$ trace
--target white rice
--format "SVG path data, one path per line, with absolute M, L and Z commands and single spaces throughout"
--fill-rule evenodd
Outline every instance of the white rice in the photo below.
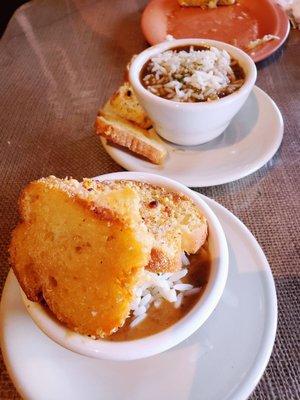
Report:
M 148 90 L 154 94 L 174 101 L 187 102 L 193 102 L 214 100 L 219 98 L 219 94 L 223 92 L 233 82 L 236 84 L 234 72 L 231 67 L 232 60 L 228 52 L 212 47 L 196 50 L 191 46 L 190 51 L 182 50 L 168 50 L 151 58 L 146 68 L 146 76 L 143 77 L 143 83 Z M 242 85 L 243 81 L 241 81 L 238 87 Z M 229 91 L 229 94 L 233 91 Z
M 180 307 L 185 296 L 188 296 L 196 294 L 200 292 L 200 288 L 193 287 L 193 285 L 184 283 L 180 280 L 188 274 L 188 269 L 186 268 L 189 264 L 188 258 L 183 254 L 182 259 L 184 268 L 174 273 L 167 273 L 159 274 L 148 271 L 144 271 L 140 281 L 141 283 L 135 288 L 135 296 L 131 306 L 131 312 L 134 317 L 130 323 L 130 327 L 135 327 L 146 318 L 148 309 L 152 304 L 155 308 L 159 308 L 164 300 L 174 304 L 175 309 Z

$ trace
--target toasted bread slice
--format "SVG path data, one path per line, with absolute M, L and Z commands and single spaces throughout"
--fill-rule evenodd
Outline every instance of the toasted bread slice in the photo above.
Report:
M 85 187 L 99 190 L 105 193 L 126 187 L 136 191 L 141 200 L 141 215 L 149 231 L 154 237 L 154 242 L 151 254 L 151 258 L 146 268 L 154 272 L 171 272 L 179 270 L 182 268 L 181 256 L 183 251 L 189 254 L 195 254 L 206 241 L 208 229 L 206 220 L 196 205 L 185 195 L 172 192 L 160 187 L 144 183 L 133 181 L 95 182 L 91 180 L 86 180 L 82 183 Z
M 14 230 L 10 247 L 10 255 L 12 266 L 21 286 L 29 299 L 33 301 L 44 300 L 57 318 L 70 328 L 80 333 L 97 337 L 104 337 L 112 333 L 122 326 L 129 314 L 134 288 L 144 267 L 148 264 L 152 245 L 152 237 L 148 232 L 139 212 L 140 204 L 136 191 L 126 187 L 105 194 L 88 189 L 75 180 L 61 180 L 54 177 L 50 177 L 29 184 L 23 192 L 20 201 L 20 213 L 22 221 Z
M 127 148 L 133 152 L 138 154 L 148 159 L 153 163 L 157 164 L 161 164 L 164 160 L 167 154 L 167 151 L 162 143 L 162 141 L 153 129 L 147 130 L 141 128 L 123 119 L 112 113 L 110 109 L 106 107 L 97 118 L 95 126 L 96 128 L 96 133 L 113 143 Z
M 191 7 L 196 6 L 204 8 L 214 8 L 218 6 L 219 5 L 231 5 L 236 3 L 236 0 L 178 0 L 178 1 L 181 6 Z
M 141 106 L 129 82 L 125 82 L 112 97 L 109 101 L 110 104 L 114 113 L 121 117 L 134 123 L 143 129 L 147 129 L 151 127 L 152 123 L 144 110 Z

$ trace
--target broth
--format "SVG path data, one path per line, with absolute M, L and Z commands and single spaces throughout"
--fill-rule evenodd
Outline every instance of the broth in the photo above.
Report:
M 197 302 L 202 295 L 204 291 L 210 275 L 211 260 L 208 250 L 208 244 L 207 241 L 197 254 L 189 256 L 190 264 L 187 268 L 189 272 L 182 280 L 185 283 L 189 283 L 196 287 L 201 287 L 201 291 L 193 295 L 184 297 L 183 301 L 180 307 L 176 309 L 173 304 L 164 300 L 159 308 L 155 308 L 152 304 L 147 313 L 147 317 L 135 327 L 129 327 L 133 317 L 129 317 L 123 327 L 121 328 L 115 333 L 105 339 L 111 341 L 126 341 L 133 340 L 149 336 L 159 332 L 171 326 L 187 314 Z

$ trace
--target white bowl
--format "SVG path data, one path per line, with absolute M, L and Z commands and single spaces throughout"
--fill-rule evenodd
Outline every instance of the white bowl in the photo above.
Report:
M 173 191 L 185 194 L 195 202 L 207 219 L 209 231 L 209 248 L 212 260 L 209 281 L 201 297 L 188 314 L 172 326 L 156 334 L 140 339 L 121 342 L 113 342 L 102 340 L 94 340 L 88 337 L 71 331 L 49 315 L 42 306 L 27 299 L 26 295 L 22 292 L 23 301 L 31 317 L 38 327 L 50 338 L 63 347 L 86 356 L 104 359 L 117 360 L 133 360 L 148 357 L 162 352 L 178 344 L 194 333 L 207 319 L 211 315 L 222 295 L 228 274 L 228 250 L 224 232 L 217 218 L 205 202 L 194 192 L 183 185 L 170 179 L 152 174 L 133 172 L 121 172 L 98 176 L 97 180 L 113 180 L 120 179 L 141 181 L 164 187 Z
M 141 104 L 144 108 L 153 122 L 155 128 L 159 135 L 171 142 L 182 145 L 198 145 L 212 140 L 221 134 L 229 124 L 231 120 L 241 108 L 247 99 L 254 86 L 256 80 L 257 72 L 255 64 L 251 58 L 243 51 L 235 47 L 225 43 L 213 40 L 203 39 L 180 39 L 166 42 L 150 47 L 138 55 L 131 64 L 129 72 L 129 80 Z M 238 61 L 240 65 L 244 70 L 246 76 L 245 81 L 241 88 L 235 92 L 218 100 L 207 102 L 190 103 L 178 102 L 162 98 L 151 93 L 143 86 L 140 80 L 141 71 L 146 62 L 154 56 L 166 50 L 182 46 L 193 45 L 202 45 L 205 44 L 216 47 L 220 49 L 225 49 L 232 57 Z

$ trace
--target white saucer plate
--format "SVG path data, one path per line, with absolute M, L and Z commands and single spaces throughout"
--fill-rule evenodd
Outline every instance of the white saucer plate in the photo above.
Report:
M 202 145 L 189 147 L 180 146 L 165 142 L 168 152 L 168 157 L 163 166 L 158 166 L 135 156 L 126 151 L 106 143 L 106 139 L 101 138 L 102 144 L 109 155 L 120 165 L 127 170 L 132 171 L 155 173 L 174 179 L 190 187 L 205 187 L 223 184 L 240 179 L 254 172 L 260 168 L 272 158 L 280 146 L 283 135 L 283 121 L 280 111 L 272 99 L 263 91 L 255 86 L 246 103 L 223 134 L 211 142 Z
M 176 347 L 162 354 L 138 361 L 124 362 L 105 361 L 84 357 L 67 350 L 54 343 L 37 328 L 29 316 L 22 302 L 18 284 L 13 272 L 9 273 L 2 296 L 0 320 L 1 346 L 5 362 L 12 380 L 24 400 L 146 400 L 150 399 L 163 400 L 167 399 L 180 400 L 246 400 L 257 384 L 268 362 L 274 342 L 277 323 L 277 305 L 275 287 L 270 268 L 264 254 L 255 239 L 246 227 L 230 212 L 214 201 L 202 196 L 218 217 L 226 234 L 229 250 L 229 274 L 223 297 L 212 315 L 200 329 L 188 339 Z

